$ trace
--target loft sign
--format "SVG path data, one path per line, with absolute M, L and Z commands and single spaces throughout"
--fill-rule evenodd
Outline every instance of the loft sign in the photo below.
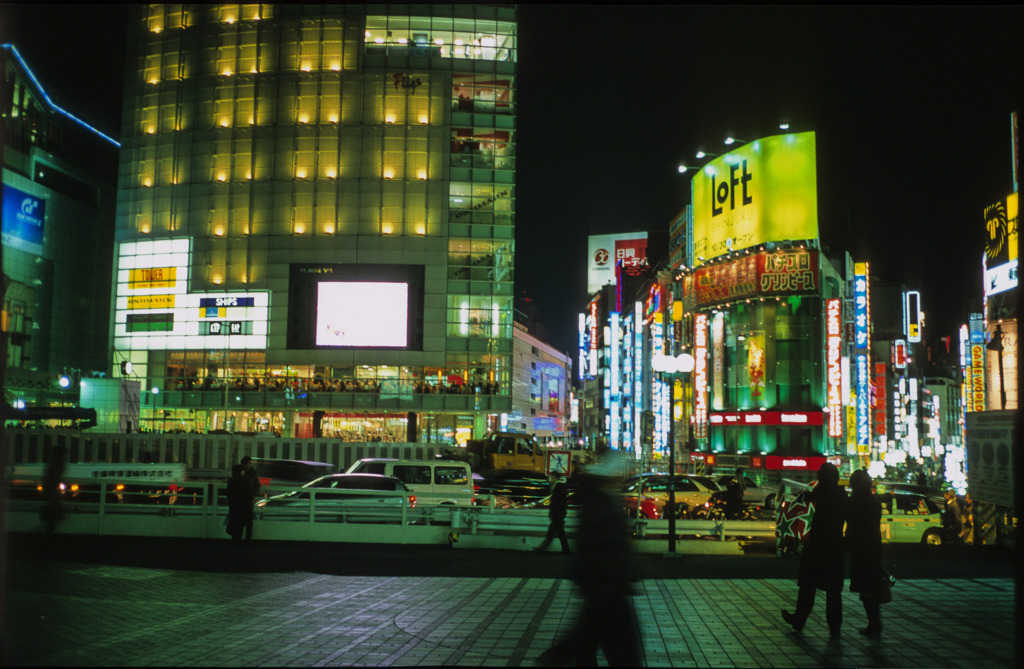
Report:
M 730 165 L 730 176 L 728 181 L 724 180 L 719 183 L 716 176 L 711 176 L 712 202 L 712 217 L 717 216 L 723 213 L 726 202 L 728 202 L 730 210 L 735 210 L 736 191 L 738 186 L 741 190 L 741 206 L 748 205 L 753 202 L 752 196 L 748 194 L 748 183 L 753 179 L 753 175 L 748 172 L 748 160 L 742 160 L 740 165 Z M 738 177 L 736 171 L 740 172 Z

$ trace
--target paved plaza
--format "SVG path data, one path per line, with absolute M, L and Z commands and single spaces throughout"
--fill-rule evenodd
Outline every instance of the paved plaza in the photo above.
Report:
M 465 575 L 360 575 L 283 570 L 229 570 L 217 562 L 246 562 L 244 545 L 232 556 L 221 541 L 207 568 L 199 569 L 197 554 L 183 548 L 185 569 L 120 563 L 115 559 L 80 562 L 51 554 L 45 559 L 13 558 L 8 565 L 4 664 L 40 666 L 533 666 L 542 652 L 571 627 L 581 604 L 572 580 L 544 575 L 485 576 L 468 569 Z M 829 639 L 821 597 L 802 634 L 796 634 L 780 619 L 779 610 L 792 607 L 798 590 L 793 578 L 763 578 L 757 562 L 777 570 L 777 558 L 750 557 L 750 578 L 702 578 L 693 573 L 700 565 L 677 557 L 688 578 L 645 578 L 636 584 L 635 603 L 647 666 L 709 667 L 1013 667 L 1015 580 L 1004 564 L 992 577 L 903 579 L 894 588 L 894 603 L 883 607 L 884 637 L 870 640 L 857 633 L 867 623 L 856 595 L 844 593 L 844 626 L 840 639 Z M 549 573 L 571 564 L 565 556 L 511 554 L 507 559 L 543 560 Z M 468 551 L 455 551 L 460 559 L 484 559 L 489 550 L 467 558 Z

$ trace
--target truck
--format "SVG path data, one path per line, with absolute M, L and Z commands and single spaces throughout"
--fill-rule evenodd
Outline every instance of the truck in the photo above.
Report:
M 482 439 L 468 440 L 465 446 L 446 450 L 446 456 L 455 459 L 468 461 L 474 471 L 488 471 L 508 469 L 526 471 L 532 471 L 544 474 L 546 466 L 546 452 L 532 435 L 524 433 L 502 432 L 489 432 Z

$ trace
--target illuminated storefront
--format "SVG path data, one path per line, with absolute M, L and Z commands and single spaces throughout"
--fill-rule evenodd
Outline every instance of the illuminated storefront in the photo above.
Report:
M 684 321 L 692 323 L 694 352 L 692 439 L 693 458 L 708 463 L 777 469 L 807 469 L 820 460 L 843 453 L 845 391 L 842 374 L 846 353 L 842 302 L 846 281 L 817 249 L 818 232 L 815 139 L 813 132 L 762 138 L 718 158 L 701 169 L 693 181 L 693 269 L 685 272 L 681 280 Z
M 115 374 L 121 361 L 131 361 L 142 387 L 159 391 L 143 409 L 142 424 L 162 429 L 223 429 L 338 438 L 452 442 L 506 423 L 512 407 L 513 280 L 515 198 L 516 10 L 502 7 L 381 6 L 370 14 L 365 6 L 183 5 L 141 6 L 134 15 L 137 36 L 129 60 L 119 188 L 112 339 Z

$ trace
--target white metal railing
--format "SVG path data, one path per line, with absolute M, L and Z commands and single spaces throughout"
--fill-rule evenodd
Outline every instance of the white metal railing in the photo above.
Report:
M 267 508 L 255 513 L 260 538 L 361 541 L 373 542 L 384 536 L 396 543 L 440 543 L 448 540 L 448 530 L 483 537 L 544 537 L 550 524 L 547 509 L 496 509 L 491 495 L 477 499 L 490 504 L 471 507 L 416 505 L 410 508 L 410 493 L 346 490 L 347 501 L 336 506 L 317 497 L 338 490 L 303 489 L 310 494 L 307 504 Z M 124 488 L 114 481 L 70 481 L 61 504 L 63 515 L 57 530 L 68 533 L 105 534 L 131 534 L 144 536 L 223 537 L 228 510 L 225 482 L 184 484 L 174 488 L 172 482 L 155 482 Z M 676 520 L 677 539 L 713 537 L 719 541 L 774 538 L 774 521 Z M 40 531 L 40 513 L 47 504 L 34 489 L 16 488 L 7 505 L 9 531 Z M 631 520 L 636 540 L 657 543 L 668 538 L 668 520 Z M 580 524 L 576 510 L 568 511 L 564 527 L 571 538 L 576 533 Z M 295 491 L 296 487 L 270 486 L 264 491 L 270 496 Z M 395 503 L 380 503 L 381 497 L 395 497 Z M 359 497 L 367 497 L 367 502 L 358 502 Z

